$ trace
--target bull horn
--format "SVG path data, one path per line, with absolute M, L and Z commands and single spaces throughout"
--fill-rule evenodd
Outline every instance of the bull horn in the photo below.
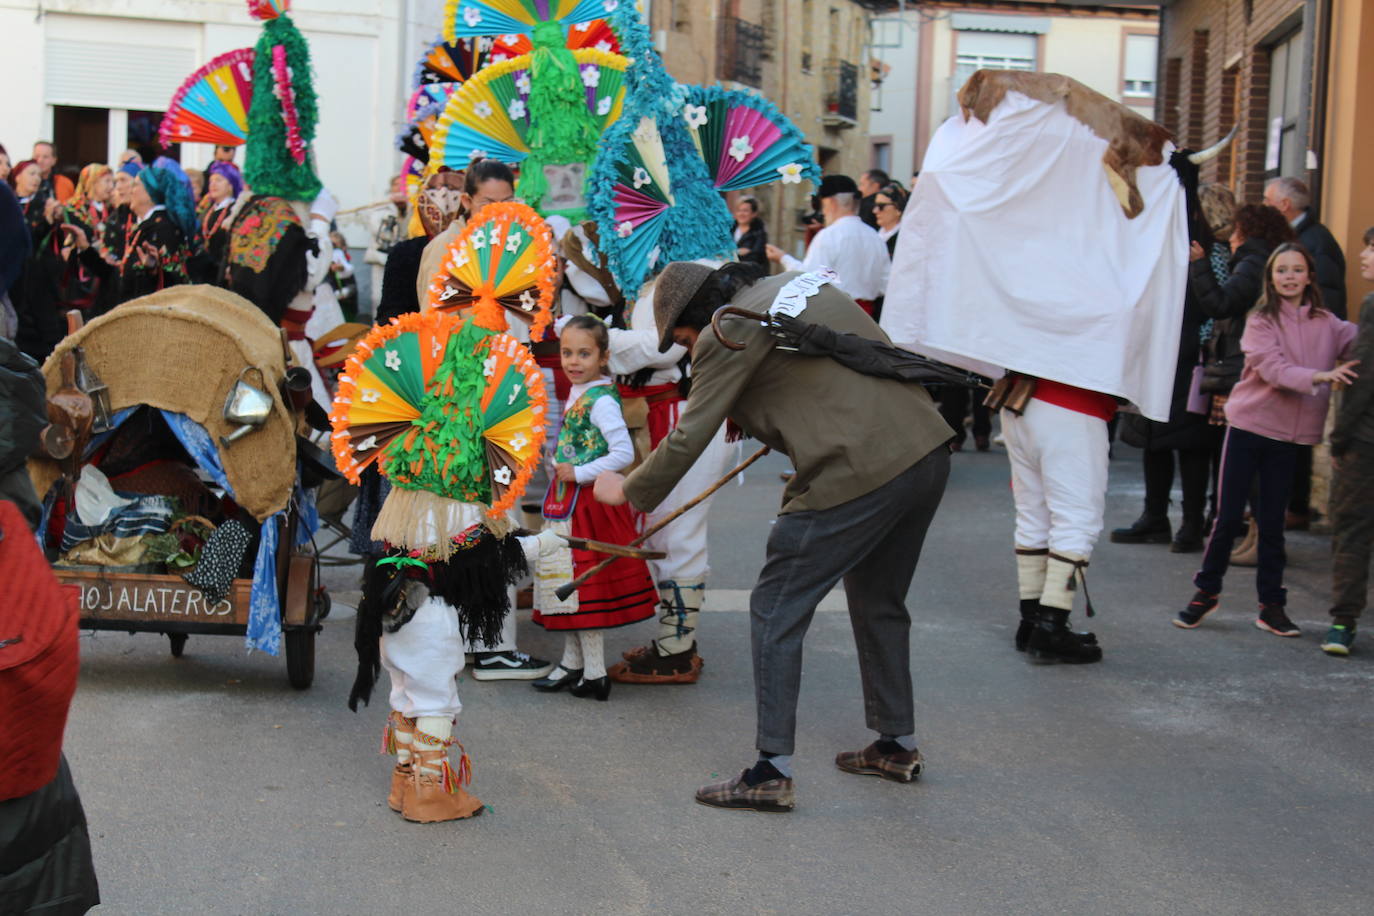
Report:
M 1189 160 L 1194 164 L 1199 166 L 1217 157 L 1233 140 L 1238 130 L 1239 125 L 1238 121 L 1226 136 L 1213 145 L 1202 150 L 1189 154 Z

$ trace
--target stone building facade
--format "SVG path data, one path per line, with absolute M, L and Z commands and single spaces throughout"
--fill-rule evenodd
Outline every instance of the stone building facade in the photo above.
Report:
M 868 69 L 869 19 L 875 11 L 893 4 L 850 0 L 653 0 L 647 9 L 656 44 L 670 73 L 680 82 L 752 89 L 763 93 L 801 129 L 815 149 L 823 172 L 856 175 L 869 167 L 869 133 L 870 83 Z M 799 254 L 804 235 L 797 222 L 808 206 L 809 187 L 772 185 L 755 195 L 763 205 L 771 242 Z

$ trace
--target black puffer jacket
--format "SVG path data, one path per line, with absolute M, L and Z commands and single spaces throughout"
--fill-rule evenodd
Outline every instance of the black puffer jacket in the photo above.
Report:
M 41 913 L 45 916 L 65 916 L 85 913 L 100 902 L 85 814 L 64 755 L 54 779 L 38 790 L 21 797 L 0 802 L 0 914 Z
M 1264 287 L 1263 273 L 1265 264 L 1274 246 L 1262 239 L 1247 239 L 1233 254 L 1229 263 L 1230 275 L 1224 284 L 1219 283 L 1207 257 L 1192 261 L 1189 268 L 1188 291 L 1194 297 L 1203 316 L 1218 319 L 1242 318 L 1257 304 Z

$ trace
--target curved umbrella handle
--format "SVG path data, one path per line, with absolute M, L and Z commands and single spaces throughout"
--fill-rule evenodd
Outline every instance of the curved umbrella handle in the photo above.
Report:
M 722 345 L 733 351 L 740 351 L 745 349 L 745 344 L 728 338 L 723 331 L 720 324 L 720 319 L 727 315 L 734 315 L 767 323 L 770 319 L 770 315 L 754 312 L 733 306 L 727 305 L 716 310 L 711 319 L 711 326 L 715 335 Z

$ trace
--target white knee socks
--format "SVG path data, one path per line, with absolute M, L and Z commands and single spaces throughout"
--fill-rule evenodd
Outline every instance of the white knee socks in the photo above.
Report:
M 604 650 L 603 631 L 599 629 L 577 631 L 581 642 L 581 652 L 583 659 L 583 677 L 587 680 L 594 680 L 606 676 L 606 670 L 604 660 Z
M 1071 611 L 1073 610 L 1074 593 L 1077 589 L 1078 569 L 1087 565 L 1087 559 L 1081 556 L 1062 554 L 1051 554 L 1047 556 L 1044 577 L 1044 588 L 1040 598 L 1041 607 Z
M 565 644 L 560 666 L 565 672 L 575 671 L 583 668 L 583 654 L 578 631 L 567 631 L 565 635 Z

